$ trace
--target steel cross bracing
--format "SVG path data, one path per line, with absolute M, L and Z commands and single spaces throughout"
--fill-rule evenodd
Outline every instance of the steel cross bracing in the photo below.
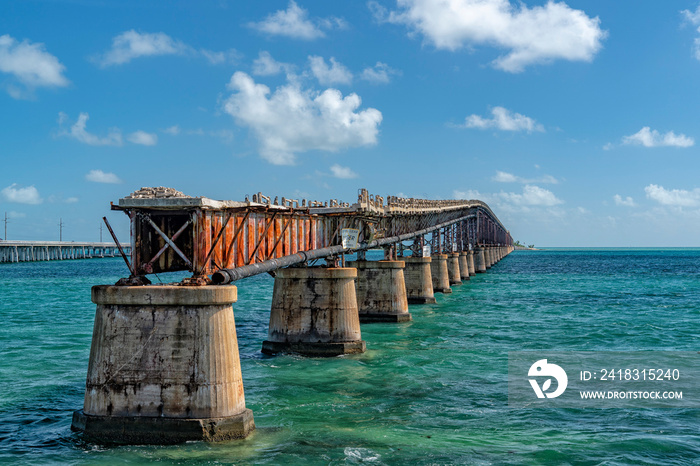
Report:
M 414 255 L 421 255 L 423 244 L 431 244 L 434 253 L 466 250 L 473 246 L 512 245 L 512 237 L 486 203 L 476 200 L 449 200 L 439 201 L 373 196 L 364 189 L 359 190 L 358 201 L 352 205 L 334 200 L 325 203 L 301 201 L 282 198 L 281 202 L 258 193 L 251 201 L 217 201 L 202 197 L 192 198 L 172 190 L 177 194 L 152 195 L 155 190 L 168 188 L 145 188 L 121 200 L 111 209 L 124 211 L 131 220 L 131 262 L 132 278 L 152 273 L 190 271 L 196 280 L 211 275 L 215 283 L 224 283 L 279 268 L 346 253 L 341 244 L 342 230 L 346 228 L 358 229 L 360 233 L 358 250 L 390 246 L 407 242 Z

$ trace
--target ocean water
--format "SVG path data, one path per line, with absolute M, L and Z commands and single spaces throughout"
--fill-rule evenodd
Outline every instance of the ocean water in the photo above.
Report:
M 700 464 L 700 410 L 691 408 L 513 408 L 508 406 L 508 353 L 515 351 L 698 351 L 700 334 L 700 249 L 559 249 L 514 252 L 488 271 L 438 297 L 438 304 L 410 306 L 414 321 L 402 324 L 362 324 L 362 335 L 369 349 L 363 354 L 326 359 L 289 356 L 266 357 L 259 350 L 266 336 L 273 279 L 265 274 L 238 282 L 239 300 L 234 305 L 247 407 L 253 409 L 257 430 L 248 439 L 214 444 L 192 442 L 174 446 L 103 446 L 87 443 L 70 430 L 72 412 L 82 406 L 95 306 L 90 301 L 90 286 L 113 283 L 127 272 L 120 258 L 40 263 L 0 264 L 0 463 L 139 464 L 152 461 L 164 464 L 472 464 L 649 464 Z

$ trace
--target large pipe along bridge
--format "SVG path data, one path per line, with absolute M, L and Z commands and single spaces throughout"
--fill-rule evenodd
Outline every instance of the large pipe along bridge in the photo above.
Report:
M 332 356 L 365 352 L 359 323 L 371 322 L 398 323 L 412 320 L 408 304 L 436 303 L 435 293 L 451 293 L 453 287 L 488 269 L 513 250 L 513 238 L 486 203 L 478 200 L 429 200 L 371 195 L 361 188 L 354 204 L 335 201 L 323 202 L 267 197 L 260 192 L 242 201 L 219 201 L 201 197 L 190 197 L 169 188 L 143 188 L 111 206 L 129 216 L 131 231 L 130 258 L 121 250 L 131 274 L 114 285 L 94 286 L 91 295 L 97 307 L 83 409 L 74 413 L 73 428 L 94 440 L 123 443 L 172 443 L 190 440 L 214 441 L 245 437 L 255 428 L 252 413 L 245 404 L 232 303 L 237 301 L 237 288 L 230 283 L 256 274 L 269 273 L 275 277 L 267 341 L 262 342 L 262 352 L 269 354 L 291 352 L 309 356 Z M 146 275 L 187 270 L 192 274 L 177 284 L 151 285 Z M 366 250 L 383 249 L 383 260 L 367 261 Z M 346 262 L 346 254 L 352 254 L 355 260 Z

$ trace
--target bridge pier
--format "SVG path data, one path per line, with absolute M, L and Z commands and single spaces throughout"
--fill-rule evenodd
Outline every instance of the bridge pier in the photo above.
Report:
M 231 306 L 237 299 L 237 289 L 233 286 L 210 286 L 194 287 L 166 286 L 95 286 L 92 290 L 92 299 L 97 306 L 86 385 L 84 408 L 73 414 L 72 429 L 83 432 L 88 438 L 111 443 L 167 444 L 193 440 L 217 441 L 245 437 L 255 428 L 252 412 L 245 404 L 233 310 Z
M 448 272 L 449 282 L 450 286 L 460 285 L 462 284 L 459 260 L 459 253 L 449 253 L 447 261 Z
M 468 253 L 467 260 L 469 275 L 470 277 L 476 275 L 475 267 L 474 262 L 474 251 L 469 249 Z
M 494 262 L 493 261 L 493 251 L 492 247 L 488 246 L 487 246 L 484 251 L 485 261 L 485 265 L 486 269 L 490 269 L 492 266 Z
M 381 322 L 403 322 L 411 320 L 411 315 L 408 311 L 407 291 L 404 276 L 404 262 L 395 260 L 369 261 L 360 260 L 346 263 L 348 267 L 357 268 L 356 294 L 360 323 Z
M 460 277 L 462 281 L 470 280 L 470 277 L 468 263 L 468 251 L 463 251 L 459 253 L 459 263 Z
M 423 304 L 436 303 L 432 282 L 431 263 L 431 257 L 402 257 L 401 260 L 405 262 L 404 276 L 407 295 L 407 300 L 409 304 Z
M 361 336 L 355 285 L 357 270 L 353 268 L 337 268 L 303 267 L 277 270 L 274 284 L 268 338 L 263 343 L 262 352 L 268 354 L 291 352 L 312 356 L 334 356 L 345 354 L 365 352 L 366 345 Z
M 475 264 L 475 273 L 485 273 L 487 268 L 486 263 L 485 250 L 481 247 L 477 247 L 474 254 Z
M 433 291 L 446 294 L 448 293 L 452 293 L 452 289 L 450 287 L 449 275 L 447 263 L 448 254 L 435 254 L 431 256 L 431 268 Z

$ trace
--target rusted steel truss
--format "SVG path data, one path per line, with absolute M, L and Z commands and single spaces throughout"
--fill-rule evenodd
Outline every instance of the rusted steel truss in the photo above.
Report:
M 299 201 L 282 198 L 282 206 L 260 193 L 253 197 L 253 202 L 217 201 L 206 198 L 142 196 L 137 192 L 113 205 L 111 209 L 124 211 L 131 220 L 131 266 L 133 275 L 189 270 L 195 277 L 213 274 L 222 270 L 247 267 L 305 253 L 333 248 L 330 255 L 339 254 L 343 228 L 360 229 L 360 249 L 378 244 L 390 246 L 383 238 L 398 243 L 410 240 L 416 253 L 419 244 L 431 244 L 435 253 L 465 250 L 476 245 L 512 245 L 512 237 L 488 206 L 480 201 L 435 201 L 372 196 L 364 189 L 359 191 L 358 202 L 352 205 L 333 200 L 329 203 Z

